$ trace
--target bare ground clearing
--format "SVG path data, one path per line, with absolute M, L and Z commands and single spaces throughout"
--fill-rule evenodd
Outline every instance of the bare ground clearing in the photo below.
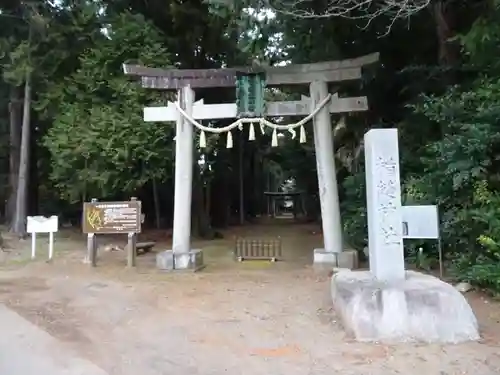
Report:
M 51 264 L 45 263 L 46 245 L 40 241 L 37 262 L 26 262 L 30 241 L 12 244 L 17 249 L 3 255 L 3 265 L 0 274 L 0 301 L 112 375 L 217 374 L 229 373 L 246 375 L 273 374 L 330 374 L 334 373 L 368 375 L 409 374 L 464 374 L 491 375 L 500 373 L 500 304 L 481 295 L 470 293 L 468 297 L 481 323 L 483 339 L 480 343 L 456 345 L 373 345 L 356 343 L 344 334 L 331 307 L 328 277 L 314 272 L 309 266 L 313 249 L 321 239 L 310 226 L 291 225 L 286 227 L 257 227 L 241 229 L 247 231 L 268 231 L 283 236 L 286 261 L 276 264 L 258 262 L 237 264 L 230 258 L 231 240 L 220 240 L 196 244 L 205 249 L 208 267 L 201 273 L 162 274 L 154 270 L 154 253 L 140 257 L 137 270 L 125 270 L 125 254 L 119 252 L 101 253 L 98 268 L 92 269 L 82 263 L 85 244 L 82 235 L 61 232 L 56 243 L 56 260 Z M 157 233 L 143 234 L 141 240 L 156 239 L 159 243 L 157 250 L 169 247 L 166 236 Z M 108 238 L 103 243 L 124 240 Z

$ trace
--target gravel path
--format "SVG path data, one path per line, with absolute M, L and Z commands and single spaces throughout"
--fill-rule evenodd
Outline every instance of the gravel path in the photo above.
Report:
M 346 336 L 336 321 L 328 293 L 329 281 L 326 276 L 318 276 L 310 268 L 277 267 L 273 270 L 240 268 L 223 272 L 206 272 L 195 274 L 162 275 L 136 272 L 89 270 L 79 265 L 35 264 L 21 270 L 0 272 L 0 302 L 56 338 L 63 345 L 112 375 L 154 375 L 175 374 L 179 375 L 214 374 L 268 375 L 345 374 L 369 375 L 416 374 L 437 375 L 466 374 L 491 375 L 500 373 L 500 306 L 477 295 L 470 295 L 470 299 L 481 323 L 484 338 L 482 342 L 450 346 L 434 345 L 373 345 L 356 343 Z
M 0 337 L 0 375 L 37 375 L 41 374 L 60 375 L 107 375 L 104 371 L 89 361 L 78 357 L 74 352 L 66 349 L 64 343 L 60 342 L 38 327 L 4 306 L 0 304 L 0 318 L 2 329 Z

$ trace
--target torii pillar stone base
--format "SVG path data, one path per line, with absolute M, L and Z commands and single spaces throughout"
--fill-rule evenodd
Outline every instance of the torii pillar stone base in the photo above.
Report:
M 358 250 L 345 250 L 341 252 L 328 252 L 323 249 L 319 248 L 320 249 L 314 249 L 313 265 L 315 269 L 320 271 L 325 270 L 331 271 L 332 267 L 342 269 L 349 269 L 351 270 L 359 268 Z
M 205 267 L 203 257 L 203 253 L 201 249 L 194 249 L 186 253 L 176 253 L 172 250 L 167 250 L 157 254 L 156 261 L 156 265 L 159 270 L 166 271 L 178 271 L 182 270 L 187 271 L 191 271 L 195 272 L 200 270 Z

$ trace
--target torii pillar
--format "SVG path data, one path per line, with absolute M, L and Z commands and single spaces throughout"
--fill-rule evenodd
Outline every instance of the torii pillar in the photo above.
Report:
M 344 246 L 342 232 L 342 228 L 335 163 L 333 140 L 332 124 L 330 114 L 327 108 L 322 108 L 313 119 L 314 138 L 318 184 L 321 210 L 323 238 L 324 240 L 324 248 L 320 249 L 314 249 L 314 264 L 319 265 L 336 266 L 346 268 L 354 268 L 356 265 L 356 254 L 349 251 L 344 252 Z M 327 82 L 317 80 L 310 83 L 310 94 L 314 108 L 328 96 L 328 89 Z
M 173 257 L 173 268 L 188 268 L 189 259 L 189 255 L 191 251 L 191 215 L 192 193 L 193 167 L 193 126 L 179 113 L 176 123 L 175 160 L 174 199 L 173 228 L 173 241 L 172 245 Z M 195 95 L 190 86 L 184 86 L 178 93 L 178 98 L 180 106 L 190 115 L 192 114 Z

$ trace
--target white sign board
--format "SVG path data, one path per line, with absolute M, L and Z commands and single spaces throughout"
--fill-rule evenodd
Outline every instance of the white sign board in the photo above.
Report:
M 27 233 L 52 233 L 58 231 L 58 216 L 45 217 L 43 216 L 27 216 Z
M 58 216 L 54 215 L 50 217 L 38 216 L 27 216 L 27 232 L 31 234 L 32 240 L 32 259 L 34 259 L 36 255 L 36 233 L 49 233 L 49 259 L 52 259 L 53 255 L 54 233 L 58 231 Z
M 439 239 L 439 219 L 437 206 L 433 205 L 424 205 L 420 206 L 403 206 L 402 209 L 403 233 L 403 238 L 410 239 Z

